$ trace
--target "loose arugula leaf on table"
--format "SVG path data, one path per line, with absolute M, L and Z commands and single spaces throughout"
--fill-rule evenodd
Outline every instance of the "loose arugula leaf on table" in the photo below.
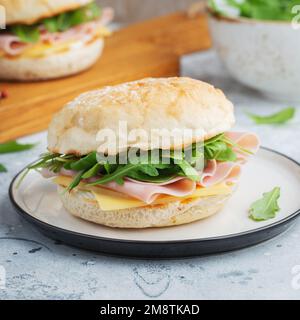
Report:
M 296 112 L 295 108 L 290 107 L 285 109 L 284 109 L 277 113 L 271 115 L 265 116 L 261 116 L 250 113 L 248 113 L 248 116 L 257 124 L 283 124 L 294 118 Z
M 11 141 L 9 142 L 0 144 L 0 154 L 18 152 L 23 151 L 31 149 L 36 145 L 34 144 L 21 144 L 15 141 Z
M 36 145 L 34 144 L 21 144 L 15 141 L 11 141 L 9 142 L 0 144 L 0 154 L 4 154 L 18 152 L 27 150 L 31 149 Z M 5 166 L 1 164 L 0 165 L 0 173 L 8 172 Z
M 7 170 L 5 166 L 1 164 L 0 165 L 0 173 L 8 172 L 7 171 Z
M 271 219 L 275 217 L 277 212 L 280 210 L 278 203 L 278 200 L 280 196 L 280 187 L 276 187 L 271 191 L 263 194 L 263 197 L 252 204 L 249 211 L 249 216 L 252 220 L 257 221 L 263 221 Z

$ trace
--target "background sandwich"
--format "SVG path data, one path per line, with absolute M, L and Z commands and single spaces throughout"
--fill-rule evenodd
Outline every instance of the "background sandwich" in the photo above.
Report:
M 65 208 L 74 215 L 83 219 L 108 226 L 123 228 L 141 228 L 179 225 L 205 218 L 218 212 L 230 197 L 237 184 L 242 165 L 249 155 L 258 150 L 258 139 L 254 134 L 229 132 L 234 123 L 233 105 L 229 102 L 221 91 L 206 83 L 188 78 L 168 78 L 166 79 L 145 79 L 83 94 L 65 107 L 54 118 L 49 128 L 48 143 L 49 153 L 43 155 L 39 161 L 29 168 L 38 170 L 47 178 L 55 177 L 54 181 L 58 186 L 58 190 Z M 168 145 L 160 139 L 148 140 L 130 138 L 126 135 L 133 130 L 140 130 L 152 137 L 153 129 L 163 129 L 167 132 L 191 130 L 196 133 L 191 137 L 184 137 L 180 145 L 172 141 Z M 99 142 L 99 132 L 108 129 L 116 135 L 119 146 L 118 153 Z M 129 151 L 136 150 L 137 162 L 128 161 L 124 163 L 119 159 L 129 159 Z M 158 149 L 159 161 L 154 163 L 148 155 Z M 192 151 L 193 157 L 189 158 L 181 151 L 184 147 Z M 126 121 L 128 131 L 118 130 L 121 121 Z M 204 167 L 199 171 L 196 165 L 197 160 L 203 160 Z M 108 156 L 115 157 L 117 163 L 110 163 Z M 167 150 L 168 162 L 163 161 Z M 148 161 L 144 162 L 145 156 Z
M 113 19 L 113 11 L 109 8 L 101 9 L 94 1 L 88 0 L 13 0 L 0 0 L 0 5 L 5 7 L 7 28 L 0 31 L 0 78 L 10 80 L 35 80 L 57 78 L 77 73 L 86 69 L 95 63 L 102 53 L 104 43 L 103 38 L 110 34 L 105 25 Z

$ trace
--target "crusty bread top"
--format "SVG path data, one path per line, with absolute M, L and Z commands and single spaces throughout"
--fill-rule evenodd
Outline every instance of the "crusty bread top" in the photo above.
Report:
M 19 23 L 22 24 L 32 24 L 36 22 L 41 19 L 53 16 L 66 11 L 76 9 L 93 1 L 91 0 L 0 0 L 0 5 L 6 9 L 6 21 L 7 25 Z
M 99 143 L 99 130 L 110 129 L 116 133 L 118 141 L 123 146 L 118 149 L 118 153 L 130 147 L 135 147 L 142 150 L 161 149 L 174 149 L 189 145 L 194 142 L 202 141 L 229 130 L 234 125 L 234 107 L 221 91 L 206 83 L 189 78 L 150 78 L 101 89 L 83 94 L 68 104 L 55 116 L 50 125 L 48 136 L 48 147 L 49 151 L 62 154 L 71 153 L 82 155 L 94 151 L 114 153 L 102 147 L 103 141 Z M 153 129 L 166 129 L 170 132 L 175 129 L 181 132 L 186 129 L 193 130 L 193 137 L 187 137 L 182 135 L 183 139 L 179 146 L 174 143 L 167 144 L 161 139 L 152 139 L 150 143 L 144 140 L 130 140 L 128 136 L 131 130 L 142 130 L 153 137 Z M 127 122 L 127 132 L 119 129 L 120 122 Z

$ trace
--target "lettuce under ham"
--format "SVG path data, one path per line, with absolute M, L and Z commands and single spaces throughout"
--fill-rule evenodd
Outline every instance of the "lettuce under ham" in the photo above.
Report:
M 77 25 L 62 32 L 49 32 L 42 24 L 39 28 L 39 43 L 50 44 L 54 45 L 70 41 L 80 41 L 86 43 L 90 41 L 95 35 L 98 29 L 105 26 L 113 19 L 114 13 L 111 8 L 104 8 L 101 15 L 98 19 L 85 23 Z M 0 36 L 0 50 L 6 54 L 12 56 L 16 56 L 20 55 L 27 49 L 33 46 L 34 44 L 29 42 L 25 42 L 21 40 L 18 36 L 10 33 L 2 33 Z
M 159 196 L 164 195 L 179 197 L 186 197 L 193 194 L 197 187 L 209 187 L 223 183 L 230 186 L 236 184 L 240 176 L 243 166 L 248 159 L 250 154 L 254 154 L 258 151 L 259 145 L 258 137 L 254 134 L 250 133 L 229 132 L 224 135 L 236 146 L 233 148 L 237 155 L 236 161 L 217 161 L 216 159 L 208 160 L 203 172 L 199 172 L 200 179 L 195 181 L 183 176 L 178 176 L 163 182 L 154 183 L 141 181 L 127 177 L 125 177 L 122 184 L 112 181 L 105 184 L 99 185 L 99 187 L 109 189 L 142 201 L 147 204 L 153 203 Z M 79 173 L 75 171 L 62 168 L 56 173 L 44 167 L 41 172 L 44 177 L 48 178 L 60 175 L 74 177 Z M 101 176 L 95 176 L 90 178 L 81 180 L 87 184 L 91 184 L 98 180 Z

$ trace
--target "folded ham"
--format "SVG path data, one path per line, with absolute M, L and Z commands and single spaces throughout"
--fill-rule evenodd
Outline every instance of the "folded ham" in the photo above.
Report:
M 102 186 L 100 186 L 115 191 L 140 200 L 147 204 L 151 204 L 161 195 L 166 195 L 178 197 L 187 197 L 195 192 L 197 185 L 204 187 L 210 187 L 221 183 L 234 184 L 238 181 L 241 173 L 242 166 L 247 160 L 250 154 L 238 152 L 238 161 L 234 162 L 218 162 L 215 160 L 210 160 L 201 175 L 201 179 L 199 183 L 183 177 L 178 177 L 163 183 L 152 183 L 142 182 L 131 179 L 125 179 L 124 184 L 119 186 L 115 181 Z M 242 148 L 252 152 L 253 154 L 257 152 L 259 147 L 259 139 L 255 134 L 249 133 L 244 133 L 230 132 L 225 135 Z M 77 173 L 67 170 L 61 170 L 60 175 L 73 176 Z M 46 172 L 42 172 L 43 176 L 48 178 L 57 175 Z M 87 182 L 95 182 L 95 177 L 86 181 Z
M 109 8 L 103 8 L 101 17 L 97 20 L 76 26 L 67 30 L 64 32 L 50 33 L 43 27 L 40 28 L 40 42 L 45 43 L 58 44 L 72 40 L 76 41 L 77 40 L 83 41 L 85 43 L 91 40 L 95 32 L 99 27 L 107 25 L 113 18 L 114 14 L 113 9 Z M 0 35 L 0 50 L 4 51 L 7 55 L 15 56 L 19 55 L 26 49 L 33 45 L 31 44 L 22 42 L 17 36 L 7 33 Z

